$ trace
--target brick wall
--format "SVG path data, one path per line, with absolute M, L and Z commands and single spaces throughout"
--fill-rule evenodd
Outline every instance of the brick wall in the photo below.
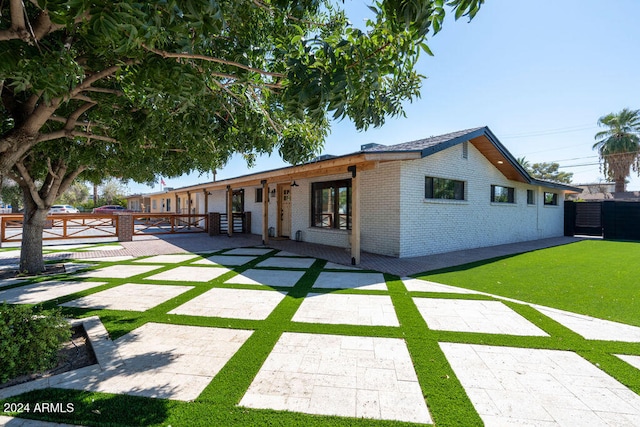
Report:
M 543 193 L 545 189 L 509 180 L 494 167 L 472 144 L 468 145 L 468 159 L 462 158 L 462 144 L 419 160 L 401 162 L 401 203 L 400 226 L 401 230 L 400 257 L 415 256 L 550 237 L 563 235 L 563 196 L 560 190 L 546 189 L 558 193 L 559 206 L 543 206 Z M 465 181 L 465 201 L 446 201 L 425 199 L 424 188 L 425 176 L 431 176 Z M 501 185 L 515 188 L 515 203 L 490 203 L 491 185 Z M 535 190 L 536 194 L 536 205 L 527 205 L 527 189 Z

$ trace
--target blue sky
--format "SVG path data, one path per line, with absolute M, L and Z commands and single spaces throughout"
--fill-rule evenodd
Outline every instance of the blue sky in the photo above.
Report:
M 418 71 L 427 77 L 423 85 L 421 98 L 406 106 L 407 118 L 389 119 L 382 128 L 359 132 L 349 121 L 334 123 L 323 152 L 337 155 L 358 151 L 361 144 L 374 142 L 388 145 L 479 126 L 487 125 L 515 157 L 525 156 L 531 163 L 554 161 L 560 163 L 562 170 L 574 173 L 574 183 L 596 182 L 603 180 L 596 152 L 592 150 L 599 117 L 626 107 L 640 109 L 640 27 L 636 18 L 640 15 L 640 0 L 488 0 L 473 21 L 448 19 L 442 31 L 427 41 L 435 56 L 421 55 Z M 217 172 L 217 180 L 284 166 L 275 152 L 271 157 L 261 157 L 251 170 L 241 158 L 235 158 Z M 345 5 L 350 18 L 357 26 L 370 13 L 363 0 L 346 0 Z M 180 187 L 213 180 L 211 176 L 194 174 L 177 178 L 164 178 L 167 186 Z M 128 188 L 131 193 L 160 191 L 160 185 L 149 187 L 131 183 Z M 640 179 L 633 173 L 628 190 L 640 190 Z

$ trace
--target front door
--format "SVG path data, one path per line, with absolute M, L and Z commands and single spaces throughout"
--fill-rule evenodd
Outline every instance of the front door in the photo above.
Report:
M 284 185 L 279 185 L 279 209 L 280 213 L 279 222 L 279 236 L 286 237 L 291 237 L 291 186 L 288 184 Z

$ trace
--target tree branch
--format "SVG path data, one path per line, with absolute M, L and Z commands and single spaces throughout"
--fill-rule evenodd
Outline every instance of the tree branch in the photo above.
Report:
M 153 48 L 149 48 L 142 44 L 142 47 L 151 52 L 161 56 L 164 58 L 195 59 L 231 66 L 263 75 L 268 76 L 284 78 L 287 76 L 283 74 L 270 72 L 249 66 L 233 61 L 226 60 L 205 55 L 182 53 L 173 53 Z M 237 79 L 237 76 L 232 78 Z
M 119 141 L 111 137 L 101 135 L 97 134 L 93 134 L 89 132 L 76 131 L 63 129 L 58 131 L 53 132 L 46 134 L 40 135 L 36 142 L 38 143 L 57 139 L 66 138 L 88 138 L 107 142 L 116 143 Z
M 21 161 L 16 162 L 14 166 L 18 172 L 16 175 L 12 170 L 11 173 L 12 177 L 19 185 L 23 190 L 27 190 L 30 194 L 33 201 L 35 202 L 39 209 L 44 209 L 44 202 L 39 193 L 35 183 L 30 174 L 28 170 L 24 165 L 23 160 L 19 160 Z
M 64 127 L 65 130 L 69 130 L 74 129 L 80 116 L 87 111 L 98 104 L 94 102 L 88 102 L 83 105 L 77 109 L 68 117 Z
M 120 90 L 104 88 L 94 87 L 90 87 L 84 90 L 90 92 L 106 93 L 113 94 L 119 96 L 124 96 L 124 92 L 120 91 Z

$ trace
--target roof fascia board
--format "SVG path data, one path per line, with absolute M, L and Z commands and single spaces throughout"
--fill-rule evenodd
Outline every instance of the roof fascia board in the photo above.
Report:
M 495 135 L 491 131 L 488 127 L 483 128 L 484 134 L 500 153 L 516 170 L 526 181 L 526 182 L 531 184 L 534 180 L 524 168 L 510 152 L 503 146 Z
M 456 145 L 472 139 L 483 135 L 488 128 L 484 127 L 468 133 L 467 133 L 442 143 L 437 144 L 433 146 L 421 150 L 421 157 L 426 157 L 436 153 L 452 147 Z

